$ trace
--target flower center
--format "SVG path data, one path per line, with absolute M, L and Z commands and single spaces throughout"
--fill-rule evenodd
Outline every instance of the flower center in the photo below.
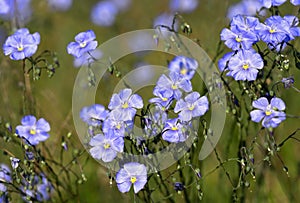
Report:
M 137 180 L 138 179 L 134 176 L 132 176 L 130 180 L 133 185 Z
M 242 68 L 245 70 L 247 70 L 249 68 L 249 64 L 243 64 Z
M 194 104 L 193 106 L 192 104 L 188 109 L 191 111 L 195 108 Z
M 276 30 L 272 28 L 268 31 L 271 33 L 271 34 L 275 32 Z
M 173 84 L 172 84 L 171 88 L 174 90 L 178 88 L 177 85 Z
M 165 97 L 164 98 L 163 96 L 162 101 L 167 101 L 169 99 Z
M 110 144 L 109 143 L 105 143 L 104 145 L 104 149 L 106 149 L 110 148 Z
M 239 37 L 237 37 L 234 39 L 238 42 L 241 42 L 243 40 Z
M 183 75 L 186 75 L 187 74 L 187 70 L 188 69 L 185 68 L 181 69 L 180 73 Z
M 121 127 L 121 124 L 119 122 L 116 126 L 116 127 L 119 131 Z
M 268 116 L 272 114 L 272 111 L 268 110 L 265 111 L 266 116 Z
M 128 103 L 126 101 L 122 106 L 122 108 L 126 109 L 127 108 L 129 107 Z
M 18 51 L 23 51 L 24 49 L 23 45 L 21 43 L 17 48 Z
M 174 125 L 171 129 L 174 131 L 178 130 L 179 129 L 175 126 Z
M 31 135 L 35 135 L 36 134 L 36 130 L 34 129 L 30 129 L 30 133 Z
M 86 42 L 82 42 L 79 44 L 81 48 L 83 48 L 87 45 Z

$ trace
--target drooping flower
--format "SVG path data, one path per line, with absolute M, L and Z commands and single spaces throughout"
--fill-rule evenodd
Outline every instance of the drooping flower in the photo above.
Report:
M 117 94 L 113 94 L 110 102 L 108 106 L 109 109 L 113 111 L 120 111 L 124 116 L 124 121 L 131 120 L 133 119 L 135 115 L 137 110 L 135 109 L 141 109 L 143 106 L 143 101 L 141 97 L 137 94 L 132 94 L 132 90 L 128 88 L 122 90 Z
M 183 121 L 189 121 L 193 118 L 201 116 L 205 114 L 209 108 L 209 103 L 207 97 L 205 96 L 200 97 L 200 94 L 197 92 L 193 92 L 189 94 L 183 99 L 179 99 L 181 100 L 177 101 L 174 111 L 176 113 L 180 112 L 179 115 L 179 119 Z
M 174 12 L 189 13 L 195 10 L 197 7 L 199 3 L 199 1 L 197 0 L 171 0 L 169 5 L 171 10 Z
M 98 134 L 91 138 L 89 144 L 92 148 L 91 147 L 90 152 L 93 158 L 104 161 L 105 162 L 110 162 L 116 157 L 118 152 L 123 152 L 124 145 L 124 141 L 123 137 L 115 135 L 113 131 L 111 130 L 109 131 L 103 135 L 102 134 Z
M 20 161 L 20 159 L 14 157 L 10 157 L 11 163 L 12 168 L 14 169 L 18 168 Z
M 174 15 L 174 13 L 165 13 L 167 12 L 163 13 L 158 16 L 154 19 L 153 26 L 155 28 L 157 28 L 157 26 L 164 26 L 169 27 L 171 28 L 173 23 Z M 169 36 L 167 35 L 166 35 L 164 31 L 169 30 L 163 27 L 160 27 L 160 28 L 163 33 L 161 33 L 165 36 Z M 178 30 L 178 23 L 175 22 L 174 27 L 175 30 Z
M 108 110 L 106 110 L 104 106 L 100 104 L 94 104 L 94 105 L 83 107 L 80 112 L 80 118 L 89 125 L 92 126 L 100 126 L 104 120 L 105 120 L 109 113 Z
M 70 54 L 77 58 L 80 57 L 86 53 L 92 51 L 97 48 L 98 42 L 94 39 L 96 39 L 95 33 L 91 30 L 88 30 L 84 32 L 81 32 L 75 36 L 75 42 L 72 42 L 68 44 L 67 49 L 68 54 Z
M 184 123 L 178 118 L 173 118 L 175 119 L 168 119 L 166 122 L 164 127 L 162 136 L 163 140 L 174 143 L 183 142 L 187 139 L 188 136 L 187 131 L 184 130 L 187 128 Z
M 109 26 L 113 25 L 113 24 L 115 21 L 116 16 L 118 13 L 118 8 L 115 3 L 107 0 L 105 1 L 101 1 L 94 6 L 91 12 L 91 20 L 95 25 L 108 27 Z
M 22 138 L 24 138 L 26 141 L 27 142 L 32 145 L 36 145 L 40 142 L 44 141 L 49 138 L 49 134 L 48 133 L 50 130 L 50 126 L 48 122 L 43 118 L 41 118 L 37 121 L 35 116 L 31 115 L 27 115 L 22 118 L 21 123 L 23 125 L 18 125 L 16 128 L 16 134 Z
M 167 113 L 157 106 L 153 107 L 155 108 L 149 110 L 149 112 L 144 118 L 144 131 L 147 137 L 150 137 L 155 136 L 161 133 L 164 127 L 164 125 L 167 119 Z
M 48 0 L 48 4 L 50 8 L 56 10 L 65 11 L 67 10 L 72 6 L 73 0 Z
M 168 67 L 170 71 L 171 72 L 175 72 L 179 74 L 181 76 L 186 79 L 191 80 L 194 75 L 195 71 L 198 67 L 198 63 L 195 59 L 183 56 L 177 56 L 169 63 Z
M 29 57 L 33 55 L 37 50 L 38 46 L 40 42 L 40 34 L 38 33 L 30 34 L 28 29 L 26 28 L 22 28 L 18 30 L 14 33 L 14 34 L 8 37 L 3 45 L 4 54 L 6 55 L 10 55 L 11 60 L 21 60 L 27 57 Z
M 241 50 L 236 53 L 238 54 L 233 55 L 231 58 L 228 63 L 228 66 L 229 72 L 226 74 L 234 78 L 235 80 L 252 81 L 256 79 L 258 72 L 258 70 L 263 68 L 264 65 L 263 60 L 259 54 L 254 51 L 255 50 L 249 49 L 251 50 Z
M 131 162 L 129 163 L 124 164 L 123 168 L 122 168 L 117 172 L 116 177 L 116 181 L 118 188 L 120 192 L 124 193 L 129 191 L 131 187 L 133 184 L 134 192 L 137 193 L 142 189 L 143 189 L 145 185 L 147 182 L 147 170 L 145 165 L 135 162 Z
M 188 92 L 192 91 L 192 85 L 190 80 L 183 78 L 177 73 L 175 72 L 170 72 L 168 77 L 165 75 L 164 74 L 158 79 L 156 88 L 168 89 L 172 91 L 173 92 L 173 96 L 176 100 L 180 99 L 182 94 L 181 90 L 185 91 L 183 92 Z
M 218 63 L 218 67 L 221 72 L 226 71 L 224 70 L 228 70 L 228 63 L 231 58 L 234 54 L 236 52 L 229 52 L 225 54 L 224 54 L 222 58 L 219 59 Z
M 282 121 L 286 119 L 286 114 L 282 111 L 285 110 L 285 103 L 279 98 L 275 97 L 271 99 L 270 104 L 266 97 L 262 97 L 252 102 L 252 106 L 257 109 L 250 112 L 251 120 L 258 123 L 262 120 L 262 126 L 268 128 L 273 127 L 271 128 L 276 128 Z
M 11 173 L 10 169 L 7 165 L 3 164 L 0 164 L 0 180 L 4 182 L 10 183 L 12 181 L 11 177 Z M 5 184 L 0 182 L 0 193 L 2 192 L 6 192 L 7 188 Z

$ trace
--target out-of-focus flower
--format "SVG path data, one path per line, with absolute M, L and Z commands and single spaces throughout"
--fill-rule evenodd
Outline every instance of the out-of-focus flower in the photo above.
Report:
M 0 180 L 4 182 L 9 182 L 7 183 L 11 182 L 11 173 L 10 169 L 7 165 L 3 164 L 0 164 Z M 2 192 L 6 192 L 7 188 L 5 184 L 4 183 L 0 183 L 0 193 Z
M 293 86 L 295 79 L 294 81 L 294 77 L 290 76 L 292 77 L 282 78 L 281 82 L 283 83 L 285 88 L 291 88 L 289 87 Z
M 276 128 L 282 121 L 286 119 L 286 114 L 282 111 L 285 110 L 285 103 L 279 98 L 272 98 L 270 102 L 270 104 L 266 97 L 262 97 L 252 102 L 252 106 L 257 109 L 250 112 L 251 120 L 258 123 L 262 120 L 262 126 L 268 128 L 273 127 L 271 128 Z
M 94 31 L 90 30 L 88 30 L 84 32 L 81 32 L 75 36 L 75 42 L 72 42 L 68 44 L 67 49 L 68 54 L 70 54 L 77 58 L 82 56 L 86 53 L 95 50 L 98 44 L 99 43 L 95 40 L 96 38 Z
M 299 6 L 300 4 L 300 0 L 290 0 L 291 4 L 296 5 L 294 6 Z
M 279 6 L 283 4 L 283 3 L 287 1 L 285 0 L 259 0 L 263 6 L 263 7 L 268 8 L 272 7 L 273 6 Z
M 133 119 L 136 113 L 136 109 L 139 109 L 143 107 L 143 101 L 141 97 L 137 94 L 132 94 L 132 90 L 127 88 L 122 90 L 117 94 L 113 94 L 110 102 L 108 106 L 109 109 L 113 111 L 117 111 L 121 112 L 124 116 L 124 121 L 131 120 Z
M 30 143 L 29 144 L 33 145 L 37 145 L 39 142 L 44 141 L 49 138 L 49 134 L 48 133 L 50 130 L 50 126 L 48 122 L 43 118 L 41 118 L 37 121 L 35 116 L 31 115 L 26 115 L 28 116 L 24 116 L 21 121 L 22 125 L 18 125 L 16 128 L 16 133 L 21 137 L 27 140 L 25 141 Z
M 109 113 L 108 110 L 106 110 L 104 106 L 100 104 L 94 104 L 94 105 L 83 107 L 80 112 L 80 118 L 86 123 L 91 126 L 100 126 L 104 120 L 105 120 Z
M 195 10 L 197 7 L 199 3 L 199 0 L 171 0 L 169 5 L 171 10 L 174 12 L 189 13 Z
M 72 5 L 73 0 L 48 0 L 48 4 L 51 9 L 65 11 L 69 9 Z
M 134 192 L 137 193 L 144 187 L 147 182 L 147 170 L 145 165 L 139 163 L 133 162 L 131 162 L 129 163 L 124 164 L 123 168 L 122 168 L 117 172 L 116 177 L 116 181 L 118 188 L 120 192 L 124 193 L 129 191 L 131 187 L 133 184 Z
M 29 57 L 33 55 L 37 51 L 38 45 L 40 42 L 40 34 L 38 33 L 30 34 L 28 29 L 26 28 L 22 28 L 18 30 L 14 33 L 14 34 L 8 37 L 3 45 L 4 54 L 6 55 L 10 55 L 11 60 L 21 60 L 27 57 Z
M 227 15 L 228 18 L 231 19 L 235 16 L 239 14 L 248 16 L 252 16 L 256 15 L 257 11 L 258 13 L 262 7 L 262 3 L 257 0 L 243 0 L 238 3 L 233 5 L 230 7 L 229 7 Z M 258 14 L 264 15 L 265 12 L 263 11 Z
M 236 53 L 238 54 L 233 55 L 231 58 L 228 63 L 228 66 L 229 72 L 226 74 L 234 78 L 235 80 L 252 81 L 256 79 L 258 72 L 258 70 L 263 68 L 264 65 L 263 60 L 259 54 L 254 51 L 255 50 L 249 49 L 251 50 L 241 50 Z
M 108 26 L 114 25 L 113 24 L 115 21 L 116 16 L 118 13 L 118 8 L 115 3 L 107 0 L 105 1 L 101 1 L 96 4 L 93 8 L 91 12 L 91 21 L 96 25 L 109 27 Z
M 172 28 L 173 21 L 174 17 L 174 14 L 172 13 L 163 13 L 161 14 L 155 18 L 153 23 L 153 27 L 161 26 L 162 25 L 167 27 Z M 178 23 L 175 23 L 174 28 L 176 31 L 178 28 Z M 166 29 L 162 27 L 161 28 L 162 31 Z
M 118 152 L 123 152 L 124 145 L 124 141 L 123 137 L 115 135 L 113 131 L 111 130 L 109 131 L 103 135 L 101 134 L 97 134 L 96 136 L 92 137 L 89 143 L 90 147 L 91 145 L 93 147 L 89 150 L 93 158 L 104 161 L 105 162 L 110 162 L 116 157 Z
M 123 11 L 127 10 L 130 6 L 132 2 L 132 0 L 121 0 L 123 1 L 117 0 L 111 0 L 109 1 L 113 2 L 118 9 L 119 11 Z
M 1 0 L 0 3 L 0 18 L 5 19 L 3 20 L 8 20 L 12 21 L 19 26 L 24 26 L 25 23 L 29 22 L 32 13 L 31 4 L 31 0 Z
M 209 108 L 209 103 L 207 97 L 205 96 L 200 97 L 200 94 L 197 92 L 193 92 L 189 94 L 183 99 L 179 99 L 181 100 L 177 101 L 174 111 L 176 113 L 180 112 L 179 115 L 179 119 L 183 121 L 189 121 L 193 118 L 201 116 L 205 114 Z
M 149 113 L 144 118 L 145 123 L 144 130 L 147 138 L 148 137 L 155 136 L 161 133 L 164 127 L 164 125 L 167 119 L 167 113 L 157 106 L 156 106 L 152 109 L 151 109 Z

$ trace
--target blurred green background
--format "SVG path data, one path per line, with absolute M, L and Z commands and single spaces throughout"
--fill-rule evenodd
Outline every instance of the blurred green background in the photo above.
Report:
M 33 0 L 33 13 L 32 20 L 27 25 L 31 32 L 39 32 L 41 36 L 41 42 L 38 52 L 45 49 L 57 51 L 61 65 L 52 79 L 48 79 L 45 73 L 40 80 L 32 82 L 33 91 L 36 99 L 38 117 L 45 117 L 51 124 L 51 137 L 47 143 L 53 151 L 59 151 L 61 147 L 60 142 L 60 136 L 69 132 L 73 133 L 73 144 L 79 148 L 83 148 L 77 137 L 74 127 L 71 109 L 72 105 L 72 91 L 78 69 L 73 67 L 73 57 L 67 54 L 66 49 L 67 44 L 72 41 L 77 33 L 90 29 L 94 31 L 100 44 L 120 34 L 135 30 L 153 28 L 153 20 L 162 13 L 169 11 L 169 0 L 133 0 L 129 9 L 117 15 L 115 24 L 110 27 L 100 27 L 90 22 L 90 14 L 92 7 L 99 1 L 93 0 L 74 0 L 72 7 L 66 12 L 55 12 L 48 9 L 46 1 Z M 246 189 L 246 202 L 287 202 L 294 200 L 299 202 L 300 184 L 300 167 L 299 144 L 295 141 L 288 141 L 281 150 L 280 155 L 289 169 L 289 175 L 284 172 L 282 165 L 276 156 L 272 162 L 272 167 L 262 163 L 258 168 L 262 177 L 259 181 L 249 179 L 250 187 Z M 220 39 L 220 31 L 230 23 L 226 16 L 228 7 L 237 2 L 232 0 L 200 0 L 198 8 L 190 14 L 181 14 L 191 26 L 193 31 L 189 38 L 197 39 L 201 46 L 212 59 L 216 54 L 217 46 Z M 22 88 L 23 82 L 22 65 L 20 61 L 13 62 L 0 53 L 0 94 L 2 98 L 0 102 L 0 114 L 3 120 L 11 122 L 13 126 L 18 125 L 22 116 Z M 114 181 L 111 186 L 106 174 L 107 170 L 90 157 L 84 171 L 88 181 L 79 187 L 79 197 L 69 202 L 133 202 L 134 198 L 133 194 L 121 194 L 118 190 Z M 225 172 L 221 169 L 217 170 L 204 178 L 201 185 L 204 194 L 203 202 L 232 202 L 232 187 L 226 176 Z M 235 120 L 228 116 L 223 134 L 217 146 L 221 159 L 236 158 L 238 147 L 237 129 Z M 141 56 L 131 55 L 118 62 L 118 66 L 121 72 L 125 73 L 131 70 L 137 61 L 147 60 L 143 62 L 166 65 L 171 56 L 154 54 L 148 58 Z M 288 113 L 300 116 L 299 104 L 300 96 L 291 90 L 284 90 L 281 95 L 286 103 Z M 287 119 L 276 131 L 276 140 L 281 141 L 299 127 L 299 119 Z M 105 81 L 105 91 L 98 93 L 97 102 L 107 105 L 114 85 L 118 79 L 111 77 Z M 217 166 L 218 162 L 213 153 L 206 160 L 197 162 L 202 174 L 206 174 Z M 236 183 L 238 177 L 237 172 L 238 168 L 236 163 L 232 162 L 224 164 Z M 284 11 L 291 14 L 296 14 L 297 9 L 293 8 L 289 5 L 284 5 Z M 299 71 L 293 67 L 291 72 L 295 77 L 296 87 L 300 78 Z M 174 199 L 178 202 L 184 202 L 182 195 L 174 192 Z M 253 133 L 249 135 L 249 140 L 254 137 L 259 127 L 253 124 Z M 172 190 L 172 183 L 167 183 Z M 1 148 L 5 145 L 0 143 Z M 86 152 L 85 157 L 89 156 Z M 164 173 L 168 173 L 168 169 Z

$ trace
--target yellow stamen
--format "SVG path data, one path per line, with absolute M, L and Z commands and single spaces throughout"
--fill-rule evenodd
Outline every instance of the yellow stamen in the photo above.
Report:
M 104 144 L 104 149 L 106 149 L 110 148 L 110 144 L 109 143 L 105 143 L 107 144 Z
M 190 112 L 191 111 L 196 107 L 193 105 L 189 107 Z
M 273 29 L 270 29 L 269 31 L 271 34 L 275 32 L 277 30 Z
M 186 75 L 187 74 L 187 70 L 188 69 L 184 68 L 179 72 L 183 75 Z
M 249 64 L 245 64 L 241 67 L 243 67 L 243 69 L 247 70 L 249 68 Z
M 241 42 L 243 40 L 241 38 L 237 37 L 234 39 L 238 42 Z
M 118 123 L 116 126 L 117 129 L 120 130 L 121 126 L 122 125 Z
M 86 42 L 81 42 L 80 45 L 81 48 L 83 48 L 87 45 Z
M 30 134 L 35 135 L 36 134 L 36 130 L 34 129 L 30 129 Z
M 273 113 L 269 110 L 268 110 L 264 112 L 266 113 L 265 114 L 268 116 L 272 114 Z
M 178 130 L 179 129 L 175 126 L 174 125 L 171 129 L 174 131 Z
M 122 106 L 122 108 L 126 109 L 127 107 L 128 109 L 128 105 L 129 106 L 127 102 L 125 102 Z
M 137 179 L 134 175 L 133 178 L 132 176 L 130 180 L 133 185 L 137 180 Z
M 19 45 L 17 48 L 18 51 L 23 51 L 23 49 L 24 49 L 22 45 Z
M 174 90 L 178 88 L 176 84 L 175 86 L 174 84 L 170 87 Z
M 163 96 L 162 101 L 167 101 L 169 99 L 164 97 Z

